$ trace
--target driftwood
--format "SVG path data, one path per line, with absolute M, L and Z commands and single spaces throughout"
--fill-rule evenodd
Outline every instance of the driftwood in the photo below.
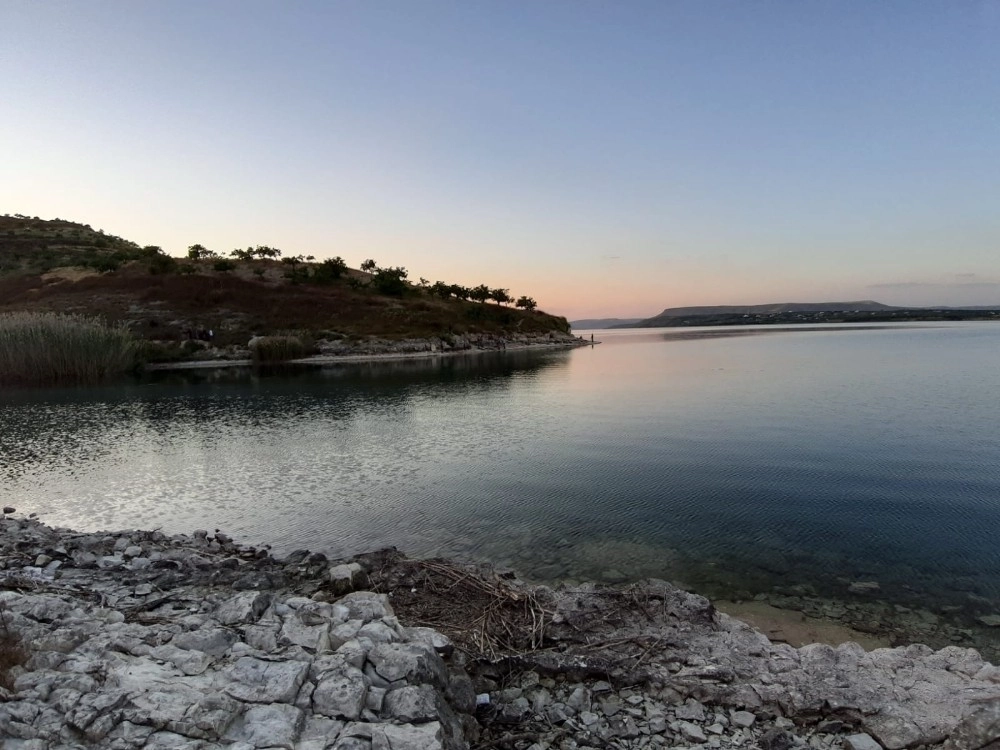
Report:
M 544 647 L 547 625 L 551 623 L 553 612 L 538 592 L 505 579 L 492 571 L 438 559 L 412 560 L 396 555 L 387 555 L 369 574 L 372 589 L 389 595 L 395 612 L 410 624 L 435 628 L 445 634 L 472 660 L 491 662 L 506 656 L 534 651 Z

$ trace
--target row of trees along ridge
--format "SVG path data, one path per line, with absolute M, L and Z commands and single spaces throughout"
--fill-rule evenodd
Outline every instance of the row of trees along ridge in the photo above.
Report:
M 346 282 L 357 288 L 370 287 L 378 293 L 393 296 L 401 296 L 411 289 L 417 288 L 442 299 L 457 299 L 482 303 L 493 301 L 500 305 L 514 304 L 518 308 L 533 312 L 538 304 L 533 298 L 523 295 L 515 299 L 506 288 L 492 288 L 484 284 L 472 287 L 438 281 L 432 283 L 422 277 L 415 286 L 407 282 L 408 272 L 404 267 L 380 267 L 374 259 L 367 259 L 360 264 L 360 270 L 370 277 L 366 281 L 354 276 L 348 277 Z M 220 271 L 233 270 L 235 260 L 246 262 L 264 260 L 279 261 L 289 267 L 284 276 L 294 282 L 330 283 L 348 275 L 349 267 L 340 255 L 317 263 L 312 255 L 283 256 L 281 249 L 263 245 L 233 249 L 228 258 L 199 244 L 188 247 L 187 259 L 197 261 L 206 260 L 213 261 L 215 269 Z M 263 269 L 259 269 L 259 275 L 263 275 Z

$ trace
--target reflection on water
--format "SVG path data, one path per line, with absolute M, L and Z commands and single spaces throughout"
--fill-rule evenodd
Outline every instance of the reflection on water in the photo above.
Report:
M 537 579 L 592 579 L 612 582 L 656 575 L 720 596 L 805 596 L 824 601 L 847 598 L 852 581 L 878 581 L 880 598 L 905 610 L 930 608 L 964 627 L 999 609 L 1000 449 L 994 392 L 1000 358 L 1000 327 L 984 324 L 917 326 L 762 329 L 685 331 L 600 332 L 601 346 L 561 352 L 516 352 L 282 371 L 210 370 L 158 375 L 143 382 L 99 389 L 4 393 L 0 434 L 0 502 L 80 529 L 158 527 L 174 533 L 214 527 L 283 552 L 303 546 L 340 556 L 392 544 L 414 555 L 447 555 L 507 563 Z
M 761 326 L 739 326 L 679 328 L 659 329 L 652 336 L 664 341 L 676 341 L 758 336 L 808 332 L 815 333 L 825 333 L 857 331 L 860 326 L 832 325 L 798 325 L 793 329 L 786 327 L 765 325 Z M 892 330 L 894 326 L 876 325 L 863 326 L 865 331 Z M 913 324 L 911 328 L 927 327 L 922 324 Z M 636 341 L 635 335 L 625 340 Z

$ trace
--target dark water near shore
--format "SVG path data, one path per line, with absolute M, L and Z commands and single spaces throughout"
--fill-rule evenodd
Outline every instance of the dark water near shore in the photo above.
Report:
M 392 544 L 414 555 L 444 555 L 503 562 L 540 579 L 582 578 L 616 581 L 652 575 L 678 581 L 710 594 L 733 597 L 804 586 L 817 596 L 844 597 L 851 581 L 879 581 L 879 598 L 966 619 L 1000 610 L 1000 324 L 966 323 L 882 328 L 686 329 L 598 332 L 601 346 L 561 352 L 500 354 L 325 368 L 257 375 L 235 370 L 166 375 L 147 382 L 97 389 L 0 393 L 0 503 L 39 513 L 47 522 L 84 529 L 158 527 L 174 532 L 219 528 L 245 541 L 270 542 L 278 552 L 306 546 L 341 556 Z

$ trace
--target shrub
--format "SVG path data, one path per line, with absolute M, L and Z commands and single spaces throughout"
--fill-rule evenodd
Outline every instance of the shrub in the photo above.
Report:
M 254 361 L 259 363 L 270 362 L 280 362 L 305 357 L 307 353 L 306 345 L 296 336 L 261 336 L 251 339 L 249 346 Z
M 407 290 L 408 286 L 405 281 L 407 277 L 408 273 L 404 267 L 390 267 L 388 268 L 377 268 L 374 273 L 371 283 L 375 290 L 380 294 L 392 296 L 402 296 Z
M 333 258 L 325 259 L 314 268 L 312 277 L 314 282 L 322 284 L 330 283 L 341 278 L 347 270 L 347 263 L 339 256 Z
M 212 267 L 215 271 L 222 272 L 227 272 L 235 269 L 236 265 L 233 261 L 225 259 L 219 259 L 214 262 Z
M 109 326 L 98 320 L 81 316 L 50 313 L 0 313 L 0 384 L 29 384 L 33 385 L 94 383 L 113 375 L 128 371 L 136 365 L 137 342 L 125 326 Z
M 151 274 L 168 274 L 176 271 L 178 264 L 177 260 L 171 256 L 159 254 L 153 254 L 150 259 L 148 265 L 148 269 Z

